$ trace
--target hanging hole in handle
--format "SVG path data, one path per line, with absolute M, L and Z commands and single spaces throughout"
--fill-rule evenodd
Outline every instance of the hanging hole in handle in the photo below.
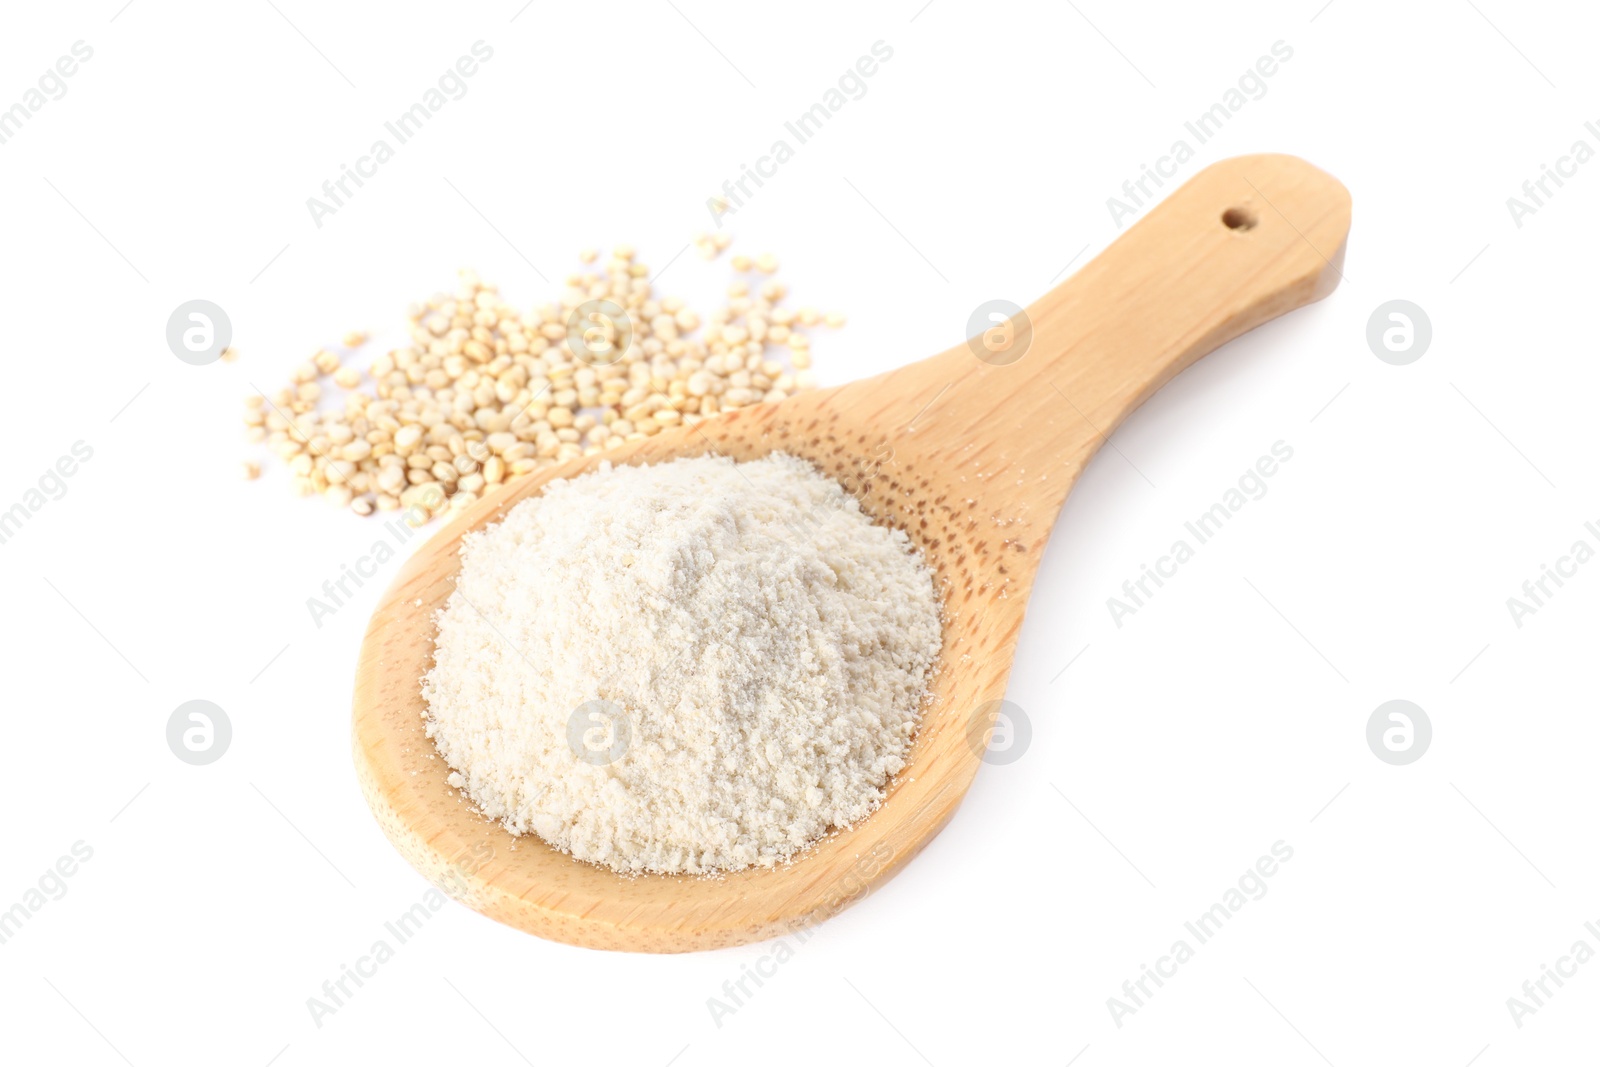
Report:
M 1258 219 L 1255 213 L 1251 209 L 1244 207 L 1230 207 L 1224 211 L 1221 217 L 1222 221 L 1229 229 L 1241 232 L 1250 230 L 1257 225 Z

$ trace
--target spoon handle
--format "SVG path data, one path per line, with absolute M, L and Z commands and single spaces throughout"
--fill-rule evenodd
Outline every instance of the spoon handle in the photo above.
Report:
M 1338 284 L 1350 219 L 1350 195 L 1339 181 L 1294 156 L 1270 154 L 1237 157 L 1212 164 L 1162 200 L 1085 267 L 1009 321 L 997 316 L 993 328 L 939 356 L 885 376 L 909 407 L 921 404 L 941 386 L 954 386 L 915 421 L 904 441 L 907 451 L 963 467 L 991 487 L 1012 486 L 1007 503 L 1049 523 L 1082 467 L 1124 418 L 1162 385 L 1206 353 L 1270 319 L 1327 296 Z
M 1304 161 L 1289 155 L 1254 155 L 1227 159 L 1205 169 L 1159 204 L 1087 266 L 1029 308 L 1039 357 L 1030 370 L 1050 377 L 1104 433 L 1184 368 L 1219 346 L 1273 318 L 1327 296 L 1339 283 L 1351 213 L 1350 194 L 1339 181 Z

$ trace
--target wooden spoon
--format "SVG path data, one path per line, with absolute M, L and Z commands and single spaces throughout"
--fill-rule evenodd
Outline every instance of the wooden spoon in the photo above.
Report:
M 593 469 L 602 457 L 585 457 L 515 481 L 447 525 L 406 563 L 373 615 L 362 647 L 354 695 L 354 755 L 361 786 L 381 826 L 404 857 L 443 890 L 492 918 L 540 936 L 583 946 L 657 952 L 709 949 L 778 936 L 835 914 L 898 872 L 949 821 L 978 770 L 997 700 L 1002 699 L 1031 584 L 1054 521 L 1075 479 L 1112 430 L 1156 389 L 1208 351 L 1274 317 L 1326 296 L 1337 284 L 1350 218 L 1349 194 L 1337 180 L 1293 156 L 1261 155 L 1229 159 L 1199 172 L 1079 272 L 1026 310 L 939 355 L 866 380 L 740 410 L 693 427 L 678 427 L 605 455 L 614 463 L 644 464 L 715 451 L 744 461 L 778 449 L 802 456 L 853 491 L 876 520 L 905 529 L 935 569 L 948 620 L 931 702 L 906 767 L 877 812 L 783 867 L 736 872 L 720 879 L 673 876 L 625 877 L 558 852 L 533 835 L 517 838 L 481 816 L 446 781 L 447 767 L 425 734 L 419 680 L 430 666 L 437 612 L 452 590 L 461 536 L 499 519 L 508 507 L 539 492 L 545 481 Z

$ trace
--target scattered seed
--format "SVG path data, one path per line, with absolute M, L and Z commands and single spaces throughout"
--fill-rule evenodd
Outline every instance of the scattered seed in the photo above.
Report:
M 498 485 L 573 457 L 592 454 L 764 400 L 777 400 L 815 385 L 806 326 L 843 324 L 844 316 L 780 306 L 788 290 L 776 280 L 731 282 L 726 306 L 703 318 L 677 297 L 657 297 L 633 246 L 623 244 L 606 257 L 589 248 L 558 300 L 520 311 L 471 271 L 462 271 L 454 290 L 408 307 L 410 344 L 371 358 L 368 385 L 360 370 L 325 348 L 297 367 L 269 406 L 259 394 L 246 398 L 245 421 L 248 439 L 264 442 L 289 465 L 295 494 L 322 496 L 361 515 L 404 508 L 412 525 L 455 514 Z M 568 321 L 580 306 L 601 299 L 623 308 L 623 317 L 589 316 L 581 357 L 570 348 Z M 729 234 L 695 234 L 692 244 L 709 260 L 729 247 Z M 777 258 L 733 255 L 734 272 L 776 272 Z M 343 336 L 344 349 L 361 348 L 369 337 L 356 331 Z M 259 477 L 258 464 L 244 464 L 245 478 Z

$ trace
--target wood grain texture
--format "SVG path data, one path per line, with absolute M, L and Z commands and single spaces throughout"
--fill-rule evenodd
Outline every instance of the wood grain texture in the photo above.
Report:
M 991 725 L 988 706 L 1003 696 L 1033 577 L 1060 505 L 1087 461 L 1128 413 L 1192 361 L 1260 323 L 1325 296 L 1337 284 L 1350 217 L 1349 195 L 1336 180 L 1293 156 L 1261 155 L 1227 160 L 1198 173 L 1075 275 L 1026 310 L 1032 333 L 1015 322 L 1013 347 L 995 351 L 967 344 L 874 378 L 741 410 L 694 427 L 678 428 L 606 455 L 614 463 L 646 463 L 713 452 L 745 460 L 779 449 L 804 457 L 851 490 L 878 521 L 905 529 L 935 569 L 947 622 L 931 703 L 910 756 L 881 809 L 855 827 L 835 834 L 787 866 L 708 879 L 679 876 L 627 877 L 569 858 L 531 835 L 517 838 L 478 815 L 446 781 L 447 768 L 424 731 L 419 680 L 431 664 L 435 614 L 451 592 L 462 534 L 494 521 L 549 480 L 593 469 L 602 457 L 588 457 L 515 481 L 447 525 L 408 561 L 374 613 L 362 647 L 354 694 L 354 754 L 360 784 L 382 828 L 400 852 L 430 880 L 489 917 L 541 936 L 587 947 L 659 952 L 711 949 L 784 934 L 837 913 L 898 872 L 948 822 L 972 781 Z

